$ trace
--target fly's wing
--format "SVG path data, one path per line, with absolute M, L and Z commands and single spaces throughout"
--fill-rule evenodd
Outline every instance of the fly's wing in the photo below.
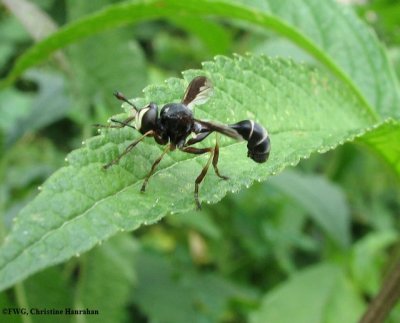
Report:
M 212 84 L 210 80 L 204 76 L 198 76 L 193 79 L 188 86 L 182 100 L 182 104 L 186 106 L 191 110 L 193 110 L 194 106 L 203 104 L 208 101 L 208 100 L 213 93 L 213 88 Z
M 209 133 L 215 131 L 237 140 L 243 140 L 243 137 L 234 129 L 226 125 L 222 124 L 212 121 L 200 120 L 196 119 L 194 120 L 200 127 L 200 128 L 197 133 Z

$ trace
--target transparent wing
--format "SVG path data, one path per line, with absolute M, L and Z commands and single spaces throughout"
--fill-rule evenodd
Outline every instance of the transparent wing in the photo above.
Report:
M 213 88 L 212 84 L 210 80 L 204 76 L 198 76 L 193 79 L 188 86 L 182 100 L 182 103 L 187 106 L 191 110 L 193 110 L 194 106 L 204 104 L 210 98 L 213 93 Z
M 198 131 L 198 133 L 204 133 L 216 131 L 229 137 L 238 140 L 243 140 L 243 137 L 234 129 L 226 125 L 222 124 L 212 121 L 201 120 L 195 119 L 195 121 L 200 127 Z

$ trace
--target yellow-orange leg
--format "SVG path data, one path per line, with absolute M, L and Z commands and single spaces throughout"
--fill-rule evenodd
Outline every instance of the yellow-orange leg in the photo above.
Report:
M 146 187 L 149 179 L 153 174 L 157 166 L 168 151 L 170 150 L 171 146 L 169 145 L 167 145 L 163 152 L 160 156 L 153 164 L 150 171 L 146 177 L 143 183 L 141 188 L 141 192 L 145 192 Z
M 227 180 L 230 178 L 226 176 L 220 174 L 217 166 L 219 157 L 219 147 L 218 140 L 218 136 L 217 134 L 216 141 L 214 149 L 213 159 L 212 163 L 214 168 L 214 170 L 217 176 L 225 180 Z
M 127 154 L 140 142 L 147 136 L 151 136 L 154 135 L 154 131 L 152 130 L 150 130 L 137 139 L 127 146 L 123 153 L 120 154 L 117 158 L 113 160 L 109 163 L 103 166 L 104 169 L 108 169 L 109 167 L 118 163 L 121 158 Z
M 188 153 L 197 154 L 201 154 L 209 152 L 210 156 L 206 164 L 197 178 L 196 177 L 195 184 L 194 197 L 197 209 L 201 209 L 201 207 L 198 196 L 199 192 L 199 186 L 202 181 L 207 173 L 209 167 L 212 162 L 216 175 L 225 180 L 229 178 L 220 174 L 217 166 L 219 154 L 219 147 L 217 141 L 214 148 L 209 147 L 205 148 L 185 147 L 181 150 Z

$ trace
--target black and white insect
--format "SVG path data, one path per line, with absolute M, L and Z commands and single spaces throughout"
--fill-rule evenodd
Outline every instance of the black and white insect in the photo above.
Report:
M 118 163 L 121 158 L 127 154 L 140 142 L 146 137 L 153 137 L 158 144 L 166 146 L 163 152 L 153 163 L 150 171 L 145 178 L 140 191 L 144 192 L 149 179 L 153 174 L 157 166 L 167 152 L 177 149 L 190 154 L 200 154 L 209 153 L 210 157 L 195 181 L 194 197 L 197 208 L 201 208 L 198 195 L 200 184 L 203 180 L 211 163 L 217 176 L 227 181 L 228 177 L 221 175 L 218 169 L 219 148 L 217 136 L 214 147 L 201 148 L 193 147 L 193 145 L 200 142 L 214 132 L 220 133 L 234 139 L 247 141 L 248 156 L 259 164 L 267 161 L 270 151 L 270 139 L 266 130 L 259 124 L 251 120 L 244 120 L 234 124 L 226 125 L 211 121 L 195 119 L 194 114 L 194 107 L 204 103 L 209 99 L 213 92 L 212 82 L 204 76 L 197 76 L 190 82 L 180 103 L 171 103 L 164 105 L 159 114 L 158 107 L 155 103 L 150 103 L 146 106 L 139 109 L 120 92 L 113 93 L 116 98 L 129 104 L 133 109 L 133 115 L 122 121 L 111 119 L 114 125 L 105 126 L 97 125 L 103 127 L 121 128 L 127 126 L 138 130 L 142 135 L 127 146 L 125 150 L 114 160 L 102 167 L 106 169 L 113 165 Z

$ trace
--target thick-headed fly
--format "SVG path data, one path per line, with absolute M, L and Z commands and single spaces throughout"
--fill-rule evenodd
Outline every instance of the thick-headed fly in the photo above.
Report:
M 157 105 L 153 102 L 139 109 L 120 92 L 113 93 L 116 98 L 129 104 L 134 110 L 134 115 L 122 121 L 111 119 L 115 124 L 107 127 L 121 128 L 127 126 L 138 130 L 142 135 L 130 144 L 126 148 L 117 158 L 104 166 L 105 170 L 118 162 L 122 157 L 128 153 L 141 141 L 146 137 L 153 137 L 158 144 L 165 145 L 164 151 L 154 162 L 141 187 L 141 191 L 144 192 L 149 179 L 153 174 L 157 166 L 167 152 L 177 149 L 190 154 L 210 154 L 208 161 L 195 181 L 194 197 L 197 208 L 200 209 L 200 204 L 198 196 L 199 186 L 206 174 L 211 163 L 217 176 L 225 180 L 229 178 L 221 175 L 218 169 L 219 148 L 217 138 L 214 147 L 200 148 L 193 147 L 193 145 L 200 142 L 214 132 L 220 133 L 234 139 L 247 141 L 248 157 L 259 163 L 265 162 L 268 158 L 270 150 L 270 141 L 267 131 L 259 124 L 251 120 L 244 120 L 234 124 L 226 125 L 211 121 L 201 120 L 194 118 L 194 106 L 205 103 L 214 91 L 210 80 L 203 76 L 198 76 L 191 81 L 180 103 L 171 103 L 164 105 L 159 114 Z

